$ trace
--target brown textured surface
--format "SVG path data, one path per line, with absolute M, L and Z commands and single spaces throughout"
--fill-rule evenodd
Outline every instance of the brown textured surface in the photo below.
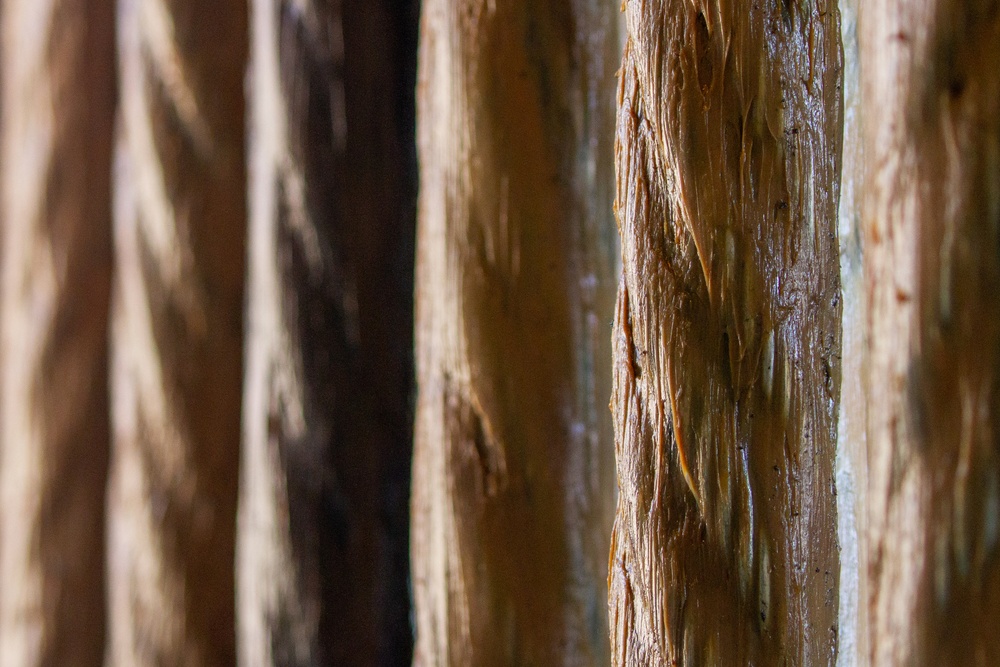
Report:
M 1000 6 L 995 2 L 865 0 L 860 9 L 864 125 L 869 174 L 864 217 L 866 286 L 868 291 L 868 499 L 867 590 L 869 659 L 875 665 L 1000 665 L 1000 564 L 997 547 L 1000 530 L 1000 458 L 997 425 L 1000 414 L 1000 250 L 1000 77 Z
M 421 170 L 418 228 L 416 341 L 418 386 L 411 537 L 416 626 L 415 665 L 602 665 L 607 663 L 606 564 L 614 490 L 610 419 L 605 407 L 610 392 L 609 345 L 616 247 L 611 216 L 614 73 L 617 63 L 617 3 L 600 1 L 428 0 L 423 4 L 418 91 L 418 146 Z
M 117 271 L 113 288 L 111 380 L 113 444 L 108 506 L 110 623 L 109 665 L 227 665 L 235 661 L 234 598 L 234 548 L 241 389 L 245 215 L 244 106 L 243 89 L 247 32 L 245 0 L 119 0 L 117 16 L 121 102 L 115 170 L 114 240 Z
M 840 316 L 836 222 L 841 146 L 840 39 L 837 6 L 831 2 L 743 2 L 723 4 L 674 0 L 630 0 L 626 5 L 628 35 L 619 96 L 617 209 L 625 263 L 615 329 L 615 382 L 613 398 L 620 493 L 610 566 L 613 664 L 617 665 L 832 664 L 836 655 L 838 569 L 833 471 L 839 391 Z
M 244 443 L 239 530 L 239 652 L 244 665 L 408 665 L 412 643 L 407 592 L 408 490 L 411 429 L 412 357 L 412 282 L 415 179 L 412 88 L 415 71 L 417 12 L 413 2 L 256 0 L 252 3 L 250 248 L 248 274 L 247 382 L 244 399 Z
M 0 366 L 3 370 L 0 413 L 0 666 L 101 665 L 104 646 L 104 507 L 108 453 L 107 338 L 111 243 L 111 137 L 114 108 L 113 0 L 3 0 L 2 103 L 2 283 Z

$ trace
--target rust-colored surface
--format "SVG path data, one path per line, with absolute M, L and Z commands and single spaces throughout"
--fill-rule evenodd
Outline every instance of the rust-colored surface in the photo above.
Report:
M 417 10 L 414 3 L 377 0 L 354 2 L 255 0 L 252 4 L 249 149 L 251 170 L 247 340 L 238 568 L 239 660 L 244 665 L 405 665 L 411 660 L 412 644 L 407 588 L 408 490 L 411 448 L 413 239 L 416 189 L 412 93 L 415 71 Z
M 1000 229 L 1000 77 L 1000 8 L 992 2 L 866 0 L 860 7 L 863 117 L 869 171 L 864 216 L 868 333 L 868 494 L 867 595 L 869 658 L 874 665 L 1000 665 L 1000 565 L 997 548 L 1000 535 L 1000 456 L 997 426 L 1000 413 Z
M 244 103 L 243 88 L 246 63 L 247 8 L 245 0 L 118 0 L 118 66 L 121 96 L 115 169 L 114 232 L 116 275 L 113 289 L 111 382 L 113 443 L 108 507 L 110 624 L 109 665 L 229 665 L 235 661 L 234 598 L 234 550 L 241 397 L 245 214 Z
M 617 138 L 618 213 L 624 264 L 615 329 L 614 411 L 620 495 L 612 547 L 610 605 L 614 665 L 832 665 L 837 651 L 838 557 L 833 472 L 840 379 L 840 305 L 836 227 L 841 148 L 840 19 L 835 2 L 710 3 L 675 0 L 630 0 L 625 6 L 628 35 L 621 76 Z
M 104 514 L 109 438 L 107 388 L 107 343 L 111 266 L 111 154 L 115 93 L 113 50 L 114 0 L 4 0 L 2 10 L 2 159 L 0 211 L 2 238 L 2 293 L 0 297 L 0 383 L 0 665 L 102 665 L 105 639 Z
M 427 0 L 423 5 L 418 90 L 418 149 L 421 167 L 416 278 L 416 340 L 418 391 L 412 498 L 412 557 L 416 628 L 415 665 L 605 665 L 609 659 L 606 611 L 606 568 L 614 495 L 610 418 L 605 406 L 610 392 L 610 344 L 616 247 L 611 213 L 614 74 L 618 61 L 617 6 L 614 2 L 558 1 Z

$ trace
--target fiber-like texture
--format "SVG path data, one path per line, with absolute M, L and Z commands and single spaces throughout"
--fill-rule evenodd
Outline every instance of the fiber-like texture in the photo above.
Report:
M 862 102 L 868 172 L 864 216 L 864 260 L 867 297 L 868 484 L 865 604 L 868 616 L 868 657 L 873 665 L 991 665 L 1000 663 L 1000 557 L 1000 455 L 997 424 L 1000 417 L 1000 110 L 1000 7 L 995 1 L 865 0 L 860 7 Z
M 412 91 L 415 72 L 417 9 L 411 1 L 253 0 L 252 9 L 249 146 L 250 162 L 250 216 L 247 335 L 238 556 L 239 660 L 243 665 L 406 665 L 412 653 L 407 584 L 408 488 L 411 448 L 413 242 L 416 191 Z
M 113 442 L 108 505 L 110 625 L 108 662 L 113 666 L 231 665 L 235 660 L 234 597 L 234 551 L 241 395 L 245 213 L 244 104 L 243 87 L 246 62 L 246 0 L 118 0 L 118 66 L 121 98 L 114 177 L 114 238 L 116 269 L 113 291 L 111 377 Z
M 114 100 L 114 0 L 3 0 L 2 11 L 0 162 L 0 236 L 2 275 L 0 298 L 0 617 L 0 666 L 65 665 L 101 666 L 105 640 L 104 517 L 109 439 L 107 387 L 108 306 L 111 276 L 111 152 Z
M 416 303 L 417 403 L 411 538 L 416 627 L 415 665 L 606 665 L 609 659 L 606 608 L 606 562 L 613 510 L 614 482 L 610 416 L 606 407 L 610 389 L 610 331 L 613 312 L 616 247 L 612 217 L 613 173 L 614 74 L 618 61 L 617 1 L 429 0 L 423 3 L 418 91 L 418 146 L 420 169 Z
M 610 606 L 614 665 L 822 665 L 836 661 L 839 576 L 833 471 L 840 381 L 840 296 L 838 276 L 837 210 L 841 155 L 841 56 L 839 15 L 835 2 L 711 2 L 672 0 L 630 0 L 626 4 L 628 38 L 622 67 L 617 136 L 617 208 L 624 264 L 615 329 L 614 411 L 620 496 L 612 546 Z

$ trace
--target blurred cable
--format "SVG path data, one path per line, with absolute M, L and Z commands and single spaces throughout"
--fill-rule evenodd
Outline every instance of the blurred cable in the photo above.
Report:
M 2 89 L 0 231 L 2 287 L 0 294 L 0 605 L 0 666 L 25 667 L 33 665 L 101 665 L 105 641 L 104 517 L 109 439 L 107 385 L 107 337 L 111 266 L 111 148 L 115 97 L 113 0 L 4 0 L 2 7 Z
M 245 232 L 244 81 L 247 34 L 246 0 L 120 0 L 118 4 L 118 64 L 121 100 L 114 173 L 114 234 L 116 273 L 113 293 L 111 382 L 113 441 L 108 517 L 109 527 L 110 665 L 229 665 L 235 661 L 234 592 L 234 551 L 240 423 Z
M 412 645 L 407 588 L 408 507 L 412 370 L 412 285 L 415 172 L 412 87 L 415 74 L 416 3 L 370 0 L 365 2 L 254 0 L 250 76 L 250 218 L 246 378 L 238 556 L 239 662 L 246 665 L 409 665 Z

